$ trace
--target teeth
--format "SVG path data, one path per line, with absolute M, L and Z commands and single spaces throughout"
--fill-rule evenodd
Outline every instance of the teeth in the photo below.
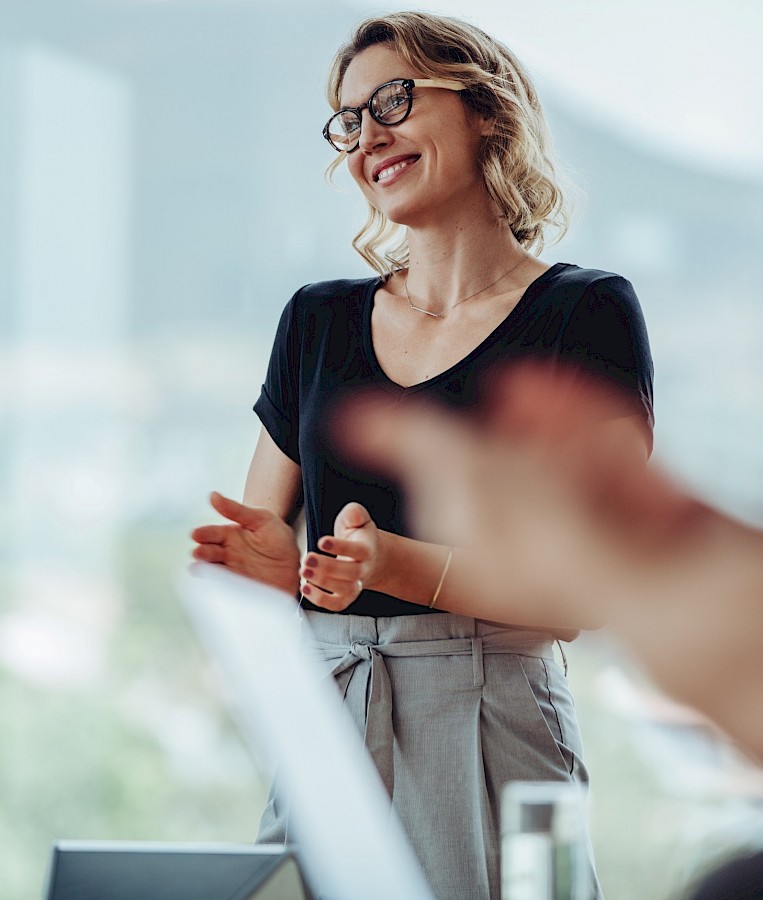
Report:
M 412 164 L 415 160 L 409 160 L 401 161 L 391 166 L 380 171 L 376 180 L 379 181 L 386 179 L 396 172 Z

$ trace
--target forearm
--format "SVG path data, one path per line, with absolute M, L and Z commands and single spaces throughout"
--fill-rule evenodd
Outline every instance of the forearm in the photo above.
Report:
M 284 454 L 275 444 L 265 428 L 263 427 L 249 468 L 244 489 L 243 502 L 250 507 L 261 507 L 269 510 L 289 524 L 298 524 L 296 520 L 302 507 L 302 483 L 300 466 Z
M 499 562 L 486 560 L 483 554 L 464 548 L 453 548 L 449 565 L 448 560 L 451 548 L 380 531 L 381 552 L 378 573 L 364 586 L 428 608 L 437 592 L 436 609 L 519 627 L 535 627 L 557 633 L 564 638 L 571 638 L 582 627 L 597 627 L 600 623 L 583 622 L 583 614 L 562 597 L 542 597 L 539 591 L 534 597 L 528 592 L 512 592 L 509 576 L 502 572 Z M 447 564 L 444 581 L 439 583 Z
M 396 597 L 409 602 L 425 606 L 430 606 L 449 555 L 450 548 L 442 545 L 428 543 L 379 530 L 380 548 L 379 560 L 374 578 L 365 587 Z M 445 596 L 445 588 L 443 584 L 438 600 Z

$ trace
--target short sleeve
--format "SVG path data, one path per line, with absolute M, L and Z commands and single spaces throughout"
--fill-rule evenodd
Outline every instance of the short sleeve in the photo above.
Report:
M 609 275 L 590 283 L 572 313 L 562 334 L 561 357 L 578 365 L 581 369 L 605 380 L 619 388 L 628 401 L 627 414 L 637 414 L 645 418 L 651 430 L 654 424 L 653 381 L 653 365 L 644 318 L 638 299 L 630 282 L 621 276 Z
M 300 465 L 299 442 L 299 381 L 301 340 L 298 321 L 300 289 L 291 299 L 282 313 L 277 330 L 264 383 L 260 395 L 253 408 L 276 445 L 293 461 Z

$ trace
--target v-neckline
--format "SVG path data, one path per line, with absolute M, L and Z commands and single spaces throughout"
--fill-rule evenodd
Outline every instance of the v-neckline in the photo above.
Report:
M 482 341 L 463 357 L 446 369 L 423 381 L 407 386 L 402 385 L 390 378 L 380 364 L 374 347 L 371 323 L 376 293 L 384 285 L 384 279 L 378 277 L 370 281 L 365 294 L 362 315 L 362 343 L 366 359 L 371 368 L 376 382 L 385 389 L 397 395 L 404 395 L 424 389 L 441 380 L 450 377 L 461 367 L 469 363 L 509 327 L 513 322 L 521 317 L 526 307 L 534 300 L 540 289 L 550 277 L 569 264 L 565 263 L 554 263 L 527 286 L 519 300 L 509 312 Z

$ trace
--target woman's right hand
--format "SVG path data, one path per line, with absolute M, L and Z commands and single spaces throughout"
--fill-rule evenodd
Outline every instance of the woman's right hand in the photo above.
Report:
M 293 530 L 283 519 L 264 507 L 248 507 L 214 492 L 210 496 L 211 505 L 232 524 L 201 526 L 192 532 L 191 537 L 199 545 L 193 549 L 193 557 L 198 560 L 223 565 L 235 572 L 284 590 L 295 595 L 299 585 L 300 553 Z

